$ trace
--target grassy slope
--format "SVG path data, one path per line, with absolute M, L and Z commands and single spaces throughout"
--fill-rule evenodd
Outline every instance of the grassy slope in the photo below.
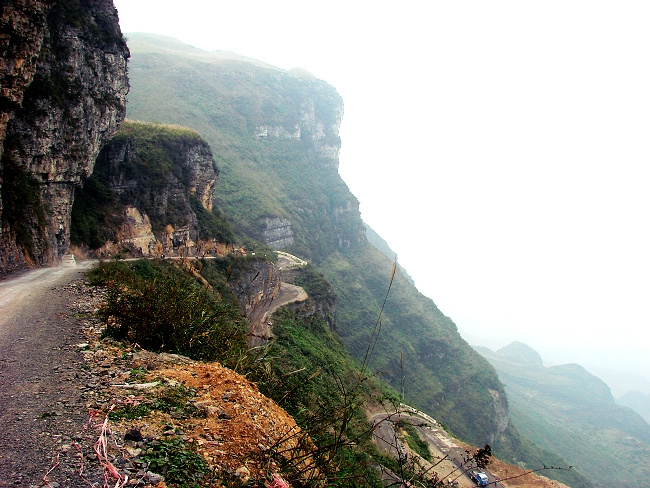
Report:
M 578 365 L 572 364 L 547 368 L 539 364 L 524 363 L 513 356 L 481 350 L 495 367 L 506 387 L 512 417 L 524 435 L 544 447 L 560 454 L 598 486 L 626 487 L 631 486 L 639 479 L 646 479 L 650 474 L 648 463 L 650 456 L 650 426 L 639 416 L 629 409 L 616 405 L 607 385 Z
M 282 71 L 259 63 L 249 64 L 240 58 L 200 52 L 165 40 L 162 47 L 151 47 L 151 41 L 161 45 L 160 40 L 132 35 L 129 44 L 132 54 L 130 70 L 132 90 L 129 97 L 128 114 L 130 118 L 181 124 L 197 129 L 211 145 L 220 171 L 215 201 L 232 219 L 234 228 L 252 237 L 259 237 L 258 218 L 269 214 L 291 218 L 298 241 L 291 250 L 318 263 L 333 284 L 339 297 L 338 330 L 347 346 L 357 358 L 363 356 L 389 281 L 390 261 L 369 244 L 363 244 L 349 252 L 337 251 L 337 232 L 352 233 L 363 226 L 357 213 L 343 221 L 332 218 L 331 209 L 356 201 L 334 169 L 310 164 L 306 148 L 291 140 L 259 140 L 254 137 L 254 125 L 263 122 L 290 126 L 299 100 L 306 90 L 319 93 L 323 104 L 336 102 L 337 95 L 323 82 L 297 80 Z M 422 407 L 437 417 L 458 435 L 471 442 L 482 444 L 494 429 L 493 407 L 488 388 L 503 391 L 490 365 L 471 350 L 458 334 L 454 324 L 404 279 L 398 276 L 386 310 L 383 333 L 377 346 L 372 364 L 397 388 L 401 388 L 401 375 L 405 375 L 406 400 Z M 400 364 L 400 352 L 404 358 L 404 369 Z

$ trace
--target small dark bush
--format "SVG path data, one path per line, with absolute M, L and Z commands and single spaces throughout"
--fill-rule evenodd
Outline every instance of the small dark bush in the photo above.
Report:
M 187 444 L 180 438 L 159 441 L 156 445 L 151 445 L 142 457 L 147 462 L 150 470 L 164 476 L 165 481 L 181 488 L 190 487 L 208 486 L 209 482 L 207 476 L 210 472 L 210 468 L 203 458 L 196 452 L 188 448 Z

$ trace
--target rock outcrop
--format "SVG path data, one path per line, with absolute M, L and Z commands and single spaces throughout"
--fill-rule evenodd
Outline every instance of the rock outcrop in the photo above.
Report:
M 2 234 L 0 238 L 0 272 L 7 272 L 29 265 L 52 265 L 69 249 L 70 217 L 74 189 L 91 174 L 98 151 L 114 134 L 125 115 L 125 100 L 129 85 L 126 70 L 129 52 L 119 27 L 117 13 L 111 0 L 67 0 L 44 2 L 22 0 L 2 9 L 3 29 L 2 36 L 10 41 L 11 47 L 3 50 L 3 83 L 2 104 L 3 116 L 7 123 L 3 146 L 2 171 Z
M 97 159 L 94 173 L 88 186 L 93 186 L 111 197 L 98 207 L 88 200 L 86 188 L 79 191 L 79 204 L 83 207 L 74 213 L 75 236 L 90 232 L 98 236 L 98 227 L 110 228 L 110 234 L 102 235 L 103 243 L 80 242 L 97 251 L 100 256 L 111 256 L 121 249 L 127 248 L 137 255 L 176 255 L 197 253 L 201 229 L 197 211 L 212 216 L 213 196 L 218 174 L 210 148 L 197 132 L 183 127 L 127 121 L 116 135 L 102 150 Z M 101 220 L 77 219 L 78 214 L 83 212 L 108 216 Z
M 256 136 L 261 139 L 272 138 L 284 138 L 309 141 L 316 160 L 322 165 L 338 168 L 338 160 L 340 149 L 340 140 L 338 134 L 343 115 L 343 104 L 338 104 L 334 110 L 333 117 L 328 121 L 323 120 L 320 113 L 315 110 L 314 98 L 306 97 L 300 105 L 299 118 L 300 122 L 295 123 L 287 129 L 284 125 L 261 125 L 256 127 Z
M 33 79 L 36 68 L 36 64 L 41 48 L 45 31 L 46 16 L 51 6 L 52 1 L 26 0 L 15 0 L 12 5 L 2 5 L 0 13 L 0 141 L 4 141 L 6 133 L 6 126 L 10 116 L 21 106 L 25 89 Z M 0 161 L 3 153 L 3 144 L 0 142 Z
M 493 399 L 496 431 L 492 433 L 488 443 L 491 445 L 495 445 L 496 440 L 501 434 L 505 432 L 509 424 L 509 415 L 507 399 L 499 390 L 488 389 L 489 392 Z
M 272 139 L 289 139 L 301 144 L 304 161 L 321 173 L 320 177 L 323 181 L 330 180 L 338 184 L 339 155 L 341 145 L 339 130 L 343 115 L 343 104 L 341 98 L 332 87 L 304 72 L 300 71 L 284 77 L 284 90 L 293 89 L 294 101 L 287 105 L 293 108 L 280 116 L 270 110 L 264 124 L 255 127 L 255 135 L 259 140 Z M 303 209 L 300 211 L 316 215 L 321 222 L 328 222 L 333 240 L 340 249 L 348 249 L 366 242 L 365 231 L 358 223 L 360 219 L 359 202 L 348 191 L 343 192 L 333 191 L 331 195 L 345 195 L 343 202 L 333 196 L 328 205 L 313 209 Z M 296 216 L 282 217 L 276 215 L 261 218 L 258 222 L 264 242 L 274 249 L 290 249 L 296 242 L 293 225 Z
M 262 219 L 265 226 L 263 233 L 265 243 L 273 249 L 282 249 L 291 246 L 295 241 L 291 223 L 290 220 L 277 217 Z
M 147 215 L 141 213 L 138 209 L 128 204 L 124 209 L 123 220 L 116 234 L 115 242 L 109 245 L 119 248 L 126 247 L 130 249 L 146 250 L 146 254 L 150 254 L 156 251 L 156 243 L 158 242 L 152 230 L 151 224 Z

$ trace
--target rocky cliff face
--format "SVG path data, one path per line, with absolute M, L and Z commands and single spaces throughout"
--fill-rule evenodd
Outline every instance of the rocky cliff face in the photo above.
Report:
M 497 390 L 489 389 L 489 392 L 493 399 L 495 417 L 494 422 L 497 430 L 491 434 L 488 443 L 491 445 L 495 445 L 495 441 L 502 433 L 506 431 L 510 421 L 507 400 L 503 394 Z
M 263 219 L 263 223 L 265 227 L 263 232 L 264 242 L 272 248 L 277 250 L 289 247 L 295 242 L 292 226 L 290 220 L 277 217 Z
M 313 215 L 319 220 L 322 227 L 328 226 L 333 242 L 341 249 L 348 249 L 366 242 L 365 232 L 360 223 L 359 202 L 347 190 L 341 191 L 336 187 L 341 179 L 338 175 L 339 155 L 341 145 L 339 130 L 343 115 L 343 102 L 334 89 L 322 81 L 303 76 L 293 75 L 285 80 L 286 86 L 294 88 L 295 100 L 289 105 L 292 109 L 280 117 L 272 112 L 261 115 L 268 117 L 264 124 L 255 127 L 255 135 L 259 141 L 278 139 L 295 140 L 301 151 L 305 163 L 313 167 L 318 174 L 313 176 L 324 182 L 331 181 L 333 183 L 328 204 L 315 208 L 289 209 L 291 213 L 295 212 Z M 296 219 L 295 214 L 287 218 L 276 216 L 260 218 L 259 222 L 264 242 L 274 249 L 291 249 L 296 241 L 293 225 Z
M 317 99 L 313 96 L 318 94 L 318 83 L 314 83 L 314 92 L 304 98 L 300 104 L 298 114 L 299 122 L 295 123 L 288 128 L 283 125 L 261 125 L 256 127 L 256 136 L 261 139 L 270 138 L 286 138 L 307 141 L 316 160 L 323 166 L 329 166 L 338 169 L 338 159 L 340 148 L 339 130 L 343 115 L 343 107 L 342 103 L 330 108 L 331 112 L 325 118 L 321 112 L 316 110 Z
M 332 87 L 305 72 L 299 70 L 283 77 L 283 90 L 289 91 L 293 98 L 285 106 L 281 113 L 272 110 L 262 111 L 256 116 L 264 120 L 262 124 L 255 126 L 254 136 L 261 141 L 279 139 L 296 140 L 295 147 L 299 147 L 305 163 L 313 167 L 322 174 L 315 176 L 323 181 L 339 179 L 338 172 L 340 145 L 339 130 L 343 115 L 343 103 L 340 97 Z M 332 187 L 332 195 L 344 195 L 344 202 L 335 197 L 325 206 L 313 209 L 304 208 L 298 212 L 316 214 L 321 222 L 330 221 L 332 238 L 339 248 L 346 249 L 365 242 L 365 233 L 361 227 L 352 223 L 360 221 L 359 203 L 349 192 L 339 193 Z M 293 227 L 295 216 L 287 218 L 272 216 L 259 219 L 264 241 L 274 249 L 289 249 L 297 242 Z
M 114 134 L 125 115 L 125 99 L 128 89 L 126 66 L 129 53 L 119 27 L 117 13 L 111 0 L 62 0 L 49 2 L 23 1 L 3 8 L 4 36 L 15 40 L 14 48 L 3 50 L 4 60 L 3 78 L 12 81 L 2 99 L 5 117 L 8 121 L 4 140 L 2 165 L 3 181 L 0 271 L 9 271 L 27 265 L 53 265 L 60 256 L 68 251 L 69 243 L 70 219 L 74 188 L 91 174 L 98 151 Z
M 195 131 L 179 127 L 126 121 L 116 136 L 102 149 L 97 159 L 94 173 L 86 186 L 100 189 L 93 192 L 111 196 L 98 206 L 88 200 L 89 187 L 79 191 L 79 204 L 85 208 L 75 209 L 75 235 L 90 231 L 96 236 L 100 233 L 96 227 L 111 228 L 111 233 L 103 236 L 104 243 L 87 243 L 92 249 L 99 246 L 99 255 L 112 255 L 121 248 L 127 248 L 139 255 L 197 253 L 201 228 L 196 212 L 200 209 L 209 214 L 212 210 L 217 174 L 210 148 Z M 95 221 L 78 218 L 78 213 L 106 215 Z
M 46 16 L 51 6 L 52 1 L 26 0 L 15 0 L 12 5 L 1 5 L 0 14 L 0 141 L 4 141 L 6 133 L 6 125 L 10 117 L 21 105 L 25 88 L 32 81 L 45 33 Z M 3 144 L 0 144 L 0 159 L 2 158 Z

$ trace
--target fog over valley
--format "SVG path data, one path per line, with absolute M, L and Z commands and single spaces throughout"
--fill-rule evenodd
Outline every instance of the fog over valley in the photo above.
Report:
M 409 0 L 398 7 L 382 2 L 274 3 L 256 2 L 239 4 L 187 1 L 181 10 L 172 1 L 115 1 L 124 32 L 149 32 L 171 36 L 202 49 L 231 51 L 286 69 L 301 67 L 336 87 L 346 104 L 341 133 L 340 173 L 361 203 L 362 218 L 387 241 L 420 289 L 453 319 L 468 342 L 497 348 L 517 339 L 539 350 L 550 364 L 578 362 L 605 378 L 619 396 L 632 387 L 649 392 L 650 313 L 644 304 L 650 291 L 649 229 L 644 223 L 650 197 L 644 186 L 648 176 L 649 67 L 643 62 L 650 34 L 645 27 L 649 7 L 644 2 L 553 2 L 535 5 L 511 1 L 428 4 Z

